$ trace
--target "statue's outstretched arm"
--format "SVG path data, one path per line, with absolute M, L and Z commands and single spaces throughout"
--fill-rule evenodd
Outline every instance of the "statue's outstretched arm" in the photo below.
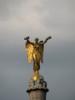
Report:
M 47 37 L 43 43 L 43 44 L 47 43 L 47 41 L 53 37 L 50 36 L 48 37 Z

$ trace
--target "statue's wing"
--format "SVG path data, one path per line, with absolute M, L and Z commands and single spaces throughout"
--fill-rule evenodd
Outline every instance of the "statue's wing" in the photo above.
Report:
M 44 50 L 44 46 L 45 45 L 41 44 L 39 49 L 40 55 L 40 59 L 42 64 L 43 62 L 43 58 Z
M 31 63 L 33 59 L 33 48 L 34 50 L 33 44 L 29 43 L 28 44 L 27 42 L 26 47 L 27 59 L 29 63 Z

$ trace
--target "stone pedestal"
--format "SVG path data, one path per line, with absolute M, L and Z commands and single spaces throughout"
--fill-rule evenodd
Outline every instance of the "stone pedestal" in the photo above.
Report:
M 29 84 L 27 91 L 27 92 L 29 96 L 29 100 L 46 100 L 46 93 L 49 91 L 47 87 L 47 83 L 44 79 L 43 76 L 39 76 L 41 77 L 37 80 L 33 80 L 33 78 L 30 79 Z

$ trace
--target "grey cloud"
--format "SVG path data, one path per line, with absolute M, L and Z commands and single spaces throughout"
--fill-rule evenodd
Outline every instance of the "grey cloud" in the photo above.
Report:
M 74 28 L 75 26 L 75 19 L 74 15 L 75 17 L 74 8 L 74 2 L 72 1 L 73 2 L 67 1 L 63 1 L 65 0 L 61 1 L 57 0 L 59 1 L 47 1 L 49 0 L 45 1 L 45 3 L 43 3 L 43 7 L 40 13 L 40 9 L 39 11 L 41 16 L 41 21 L 42 25 L 46 28 L 46 32 L 47 30 L 51 32 L 52 32 L 56 33 L 55 32 L 57 33 L 55 35 L 57 34 L 62 37 L 64 33 L 64 36 L 67 36 L 68 38 L 72 37 L 70 38 L 74 40 L 73 37 L 75 36 L 74 32 L 75 32 Z M 67 39 L 65 37 L 62 38 Z
M 37 0 L 33 2 L 29 0 L 27 1 L 23 1 L 19 0 L 17 3 L 17 0 L 15 1 L 10 0 L 12 1 L 8 2 L 10 1 L 1 1 L 1 4 L 3 8 L 3 3 L 5 5 L 4 9 L 2 8 L 1 11 L 1 12 L 5 14 L 4 16 L 2 13 L 3 22 L 2 20 L 0 25 L 1 29 L 1 33 L 7 34 L 8 32 L 8 36 L 15 34 L 15 32 L 19 32 L 19 34 L 21 33 L 21 34 L 31 32 L 29 35 L 38 36 L 40 36 L 41 33 L 41 37 L 44 36 L 44 37 L 51 34 L 52 35 L 53 35 L 64 40 L 68 40 L 69 42 L 69 40 L 74 41 L 75 39 L 74 40 L 75 33 L 74 35 L 75 31 L 74 29 L 75 25 L 75 20 L 74 5 L 74 1 L 68 1 L 63 0 L 59 1 L 60 0 L 56 1 L 48 1 L 50 0 L 45 1 L 45 0 L 44 1 L 40 0 L 42 1 L 37 1 Z M 8 18 L 9 20 L 4 21 L 4 19 L 5 19 Z M 2 29 L 6 28 L 5 29 L 5 30 Z M 3 12 L 2 9 L 4 10 Z M 10 35 L 9 33 L 10 31 Z M 20 36 L 21 36 L 21 35 L 18 35 Z M 8 11 L 5 11 L 6 10 Z M 3 30 L 3 33 L 2 32 Z
M 26 2 L 26 0 L 0 0 L 0 20 L 7 20 L 12 17 L 13 14 L 11 13 L 14 13 L 10 10 L 13 8 L 17 9 L 15 8 L 17 7 L 22 3 Z

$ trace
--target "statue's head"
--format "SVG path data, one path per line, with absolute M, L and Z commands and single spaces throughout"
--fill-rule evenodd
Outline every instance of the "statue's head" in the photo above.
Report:
M 38 43 L 39 39 L 37 38 L 35 38 L 35 42 Z
M 40 41 L 39 42 L 39 43 L 43 43 L 43 40 L 42 40 Z

